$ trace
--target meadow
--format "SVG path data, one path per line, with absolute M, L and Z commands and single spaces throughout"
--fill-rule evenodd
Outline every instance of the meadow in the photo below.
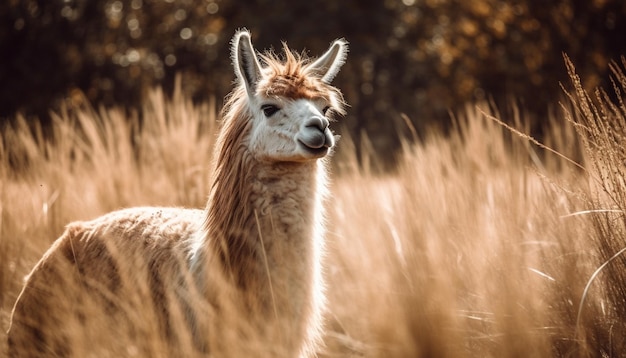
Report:
M 328 308 L 327 328 L 319 357 L 614 357 L 626 352 L 626 153 L 623 146 L 626 133 L 626 107 L 622 101 L 626 90 L 625 60 L 612 64 L 613 88 L 587 93 L 567 60 L 572 87 L 547 120 L 541 141 L 528 137 L 528 122 L 518 114 L 505 119 L 487 103 L 468 104 L 465 110 L 454 114 L 454 128 L 445 134 L 434 130 L 421 141 L 404 140 L 397 167 L 388 172 L 373 171 L 368 163 L 376 160 L 376 151 L 365 141 L 357 144 L 344 134 L 333 158 L 331 193 L 328 208 L 328 250 L 326 258 Z M 203 207 L 207 198 L 212 149 L 219 120 L 215 100 L 195 105 L 178 90 L 170 97 L 155 88 L 143 105 L 144 121 L 134 112 L 121 109 L 94 109 L 78 96 L 54 115 L 52 127 L 45 129 L 18 116 L 13 125 L 3 128 L 0 152 L 0 356 L 5 356 L 10 311 L 27 273 L 70 221 L 89 219 L 118 208 L 145 205 Z M 332 126 L 341 127 L 341 119 Z

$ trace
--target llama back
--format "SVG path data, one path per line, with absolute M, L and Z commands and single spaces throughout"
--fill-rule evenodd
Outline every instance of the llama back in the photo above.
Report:
M 187 313 L 185 308 L 191 305 L 189 274 L 184 270 L 188 243 L 199 230 L 202 220 L 202 211 L 173 208 L 135 208 L 113 212 L 92 221 L 72 223 L 48 251 L 28 277 L 14 309 L 9 338 L 9 356 L 118 356 L 141 355 L 158 356 L 170 351 L 180 355 L 193 348 L 192 335 L 186 327 Z M 184 301 L 177 294 L 186 291 Z M 175 327 L 170 322 L 180 322 Z

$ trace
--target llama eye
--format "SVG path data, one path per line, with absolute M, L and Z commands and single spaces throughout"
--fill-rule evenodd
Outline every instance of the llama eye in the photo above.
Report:
M 322 111 L 322 112 L 325 116 L 326 114 L 330 108 L 330 106 L 327 106 L 323 108 Z
M 280 110 L 280 108 L 274 105 L 270 104 L 266 104 L 261 106 L 261 109 L 266 117 L 270 117 Z

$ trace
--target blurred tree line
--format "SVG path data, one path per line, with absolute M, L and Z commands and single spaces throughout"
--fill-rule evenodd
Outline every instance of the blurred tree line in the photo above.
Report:
M 183 90 L 197 101 L 213 95 L 220 100 L 230 89 L 234 78 L 229 57 L 229 40 L 237 28 L 245 27 L 251 30 L 257 49 L 280 48 L 281 39 L 298 51 L 305 49 L 313 55 L 320 54 L 334 38 L 345 37 L 350 43 L 349 60 L 335 81 L 351 106 L 345 125 L 356 138 L 366 131 L 376 149 L 387 152 L 397 146 L 397 133 L 407 129 L 400 116 L 406 112 L 420 134 L 428 124 L 449 124 L 450 114 L 470 101 L 491 99 L 502 108 L 513 99 L 540 126 L 550 104 L 555 104 L 562 94 L 558 84 L 567 80 L 562 54 L 568 53 L 585 83 L 593 87 L 607 80 L 607 64 L 626 52 L 626 0 L 528 0 L 524 1 L 474 0 L 289 1 L 181 0 L 6 0 L 0 3 L 0 114 L 5 121 L 17 111 L 42 117 L 62 101 L 80 101 L 83 93 L 93 104 L 136 106 L 151 86 L 160 85 L 171 91 L 177 73 L 182 74 Z

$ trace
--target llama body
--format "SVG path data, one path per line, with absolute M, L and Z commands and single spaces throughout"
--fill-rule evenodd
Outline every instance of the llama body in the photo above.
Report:
M 340 92 L 329 84 L 345 60 L 347 49 L 344 41 L 336 40 L 324 55 L 314 61 L 296 57 L 285 47 L 285 61 L 279 61 L 273 53 L 257 58 L 247 31 L 236 33 L 233 42 L 233 62 L 239 83 L 228 99 L 223 112 L 223 124 L 216 146 L 213 183 L 205 210 L 145 207 L 117 211 L 91 221 L 72 223 L 32 271 L 14 308 L 9 335 L 9 354 L 14 355 L 130 355 L 134 352 L 143 355 L 188 356 L 195 353 L 209 353 L 215 356 L 306 356 L 312 354 L 320 334 L 324 301 L 321 262 L 323 251 L 323 202 L 326 195 L 325 158 L 334 145 L 334 137 L 328 127 L 327 110 L 342 112 L 343 101 Z

